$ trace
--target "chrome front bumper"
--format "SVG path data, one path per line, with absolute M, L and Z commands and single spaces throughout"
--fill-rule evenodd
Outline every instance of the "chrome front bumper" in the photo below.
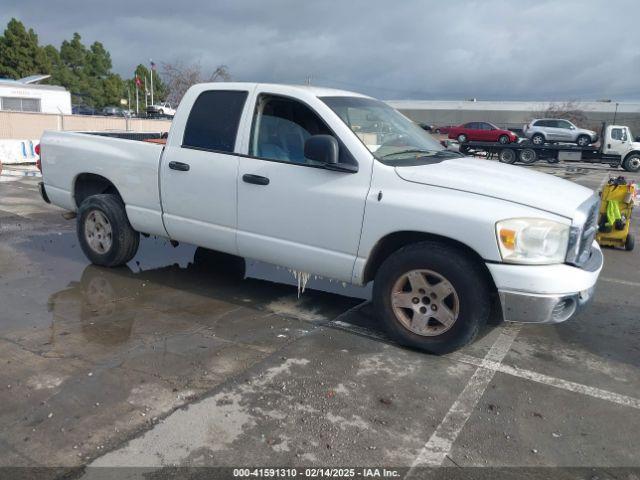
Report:
M 564 295 L 539 295 L 528 293 L 504 291 L 499 291 L 504 320 L 516 322 L 529 323 L 554 324 L 564 322 L 581 309 L 592 299 L 595 287 L 574 294 Z
M 603 255 L 599 248 L 594 248 L 591 252 L 590 258 L 581 270 L 583 272 L 596 272 L 589 285 L 583 285 L 588 288 L 574 293 L 552 294 L 540 294 L 515 290 L 510 290 L 504 287 L 498 290 L 504 320 L 514 322 L 552 324 L 564 322 L 590 302 L 595 290 L 595 280 L 603 264 Z

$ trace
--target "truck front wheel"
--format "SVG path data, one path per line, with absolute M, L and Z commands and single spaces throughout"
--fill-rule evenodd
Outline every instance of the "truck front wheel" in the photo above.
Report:
M 376 274 L 373 293 L 373 301 L 380 319 L 391 336 L 401 344 L 436 354 L 448 353 L 471 342 L 488 319 L 491 305 L 491 293 L 486 276 L 477 262 L 455 248 L 440 243 L 427 241 L 403 247 L 385 260 Z
M 132 228 L 126 215 L 124 205 L 118 196 L 109 194 L 100 194 L 87 197 L 79 207 L 77 221 L 77 234 L 82 250 L 92 263 L 101 266 L 114 267 L 123 265 L 130 261 L 136 253 L 139 245 L 139 233 Z
M 640 154 L 633 154 L 626 157 L 622 164 L 624 170 L 630 172 L 636 172 L 640 171 Z

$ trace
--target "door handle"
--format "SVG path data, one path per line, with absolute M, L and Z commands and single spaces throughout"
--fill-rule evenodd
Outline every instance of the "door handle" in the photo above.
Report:
M 189 171 L 190 167 L 191 166 L 185 163 L 173 161 L 169 161 L 169 168 L 174 170 L 181 171 Z
M 268 185 L 270 181 L 269 178 L 262 176 L 251 174 L 244 174 L 242 178 L 244 182 L 259 185 Z

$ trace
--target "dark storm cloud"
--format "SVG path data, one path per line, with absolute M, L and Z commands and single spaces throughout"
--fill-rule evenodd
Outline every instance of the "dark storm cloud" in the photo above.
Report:
M 13 15 L 40 33 L 41 42 L 58 44 L 77 30 L 87 44 L 100 39 L 111 52 L 115 70 L 129 77 L 135 65 L 153 58 L 156 63 L 177 61 L 200 62 L 206 71 L 224 62 L 236 80 L 301 83 L 310 75 L 313 83 L 356 90 L 383 98 L 409 98 L 448 99 L 476 97 L 480 99 L 640 99 L 640 47 L 634 38 L 640 6 L 638 0 L 604 1 L 581 0 L 549 1 L 466 0 L 325 1 L 279 0 L 182 2 L 158 0 L 152 2 L 113 0 L 8 0 L 4 0 L 0 20 L 4 25 Z

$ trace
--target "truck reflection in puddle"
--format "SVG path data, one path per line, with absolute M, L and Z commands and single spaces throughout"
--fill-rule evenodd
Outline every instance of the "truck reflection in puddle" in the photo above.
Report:
M 134 327 L 147 331 L 156 329 L 160 335 L 167 326 L 173 331 L 183 329 L 191 331 L 195 328 L 225 328 L 224 323 L 232 319 L 233 313 L 242 307 L 265 313 L 273 313 L 319 324 L 327 322 L 368 298 L 370 289 L 342 285 L 338 282 L 311 278 L 303 295 L 298 299 L 296 281 L 287 269 L 186 245 L 172 249 L 165 240 L 147 239 L 138 256 L 126 267 L 111 269 L 89 265 L 84 268 L 79 280 L 71 282 L 67 288 L 50 295 L 48 304 L 53 316 L 52 341 L 61 340 L 55 330 L 65 329 L 59 326 L 79 318 L 81 335 L 88 342 L 106 347 L 126 343 L 132 335 Z M 158 263 L 168 260 L 175 263 L 157 268 Z M 255 325 L 259 329 L 266 327 Z

